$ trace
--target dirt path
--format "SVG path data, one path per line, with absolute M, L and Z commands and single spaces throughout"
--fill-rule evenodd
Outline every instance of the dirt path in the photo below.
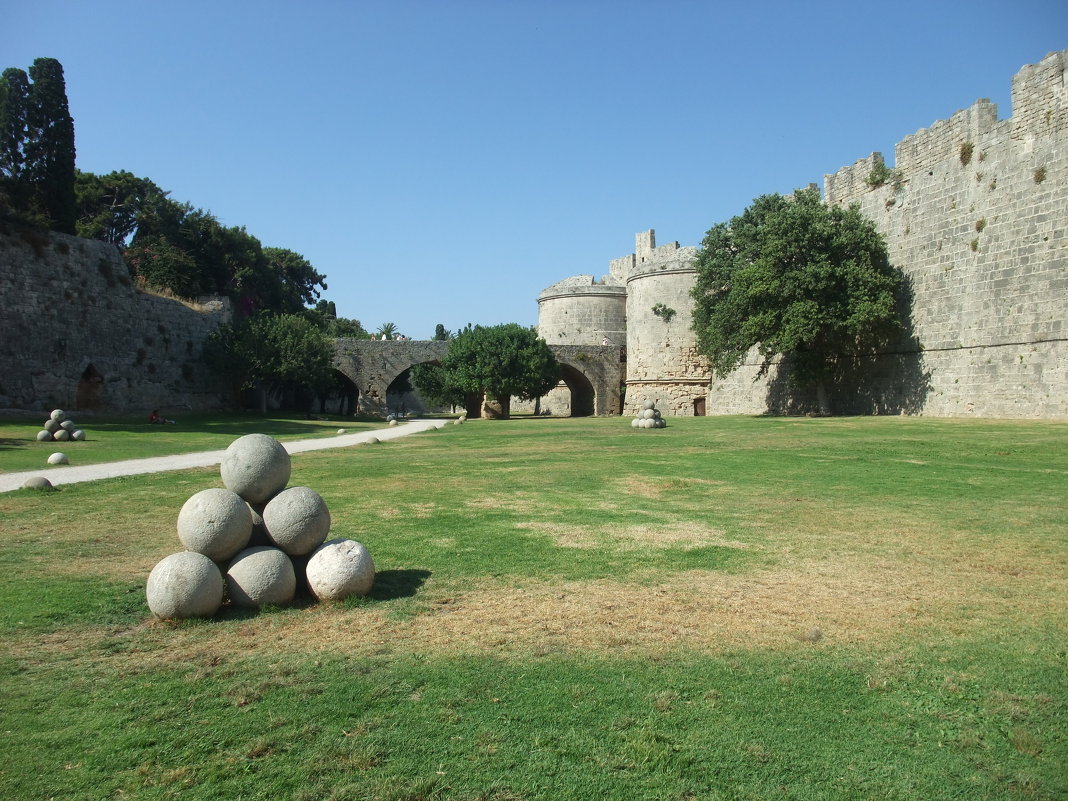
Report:
M 37 470 L 0 474 L 0 493 L 20 489 L 28 478 L 44 475 L 53 485 L 73 483 L 125 476 L 217 465 L 221 463 L 225 450 L 219 450 L 88 465 L 47 466 Z M 316 439 L 292 441 L 282 443 L 290 454 L 308 451 L 352 446 L 364 442 L 373 437 L 383 441 L 443 427 L 446 422 L 439 420 L 412 420 L 393 427 Z

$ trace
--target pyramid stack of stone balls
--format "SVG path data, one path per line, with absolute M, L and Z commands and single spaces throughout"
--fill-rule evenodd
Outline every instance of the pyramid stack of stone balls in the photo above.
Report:
M 667 423 L 653 401 L 646 401 L 643 404 L 636 417 L 632 420 L 631 425 L 633 428 L 646 429 L 658 429 L 667 427 Z
M 299 575 L 306 579 L 308 591 L 319 600 L 336 600 L 370 593 L 376 572 L 370 553 L 364 545 L 351 539 L 326 540 L 331 524 L 330 512 L 320 495 L 308 487 L 288 487 L 292 461 L 280 442 L 263 434 L 249 434 L 236 440 L 227 448 L 220 467 L 224 488 L 207 489 L 193 495 L 183 506 L 177 520 L 178 537 L 185 550 L 166 557 L 151 570 L 146 587 L 147 604 L 156 618 L 171 619 L 212 616 L 220 609 L 226 596 L 234 606 L 256 608 L 267 604 L 286 605 L 295 598 Z
M 73 420 L 61 409 L 54 409 L 36 436 L 36 440 L 41 442 L 64 441 L 84 441 L 86 437 L 85 432 L 77 428 Z

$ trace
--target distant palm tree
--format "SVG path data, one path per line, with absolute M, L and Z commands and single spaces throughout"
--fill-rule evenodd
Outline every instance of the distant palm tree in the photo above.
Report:
M 377 333 L 381 336 L 382 339 L 392 340 L 396 337 L 398 330 L 396 324 L 392 322 L 386 322 L 379 328 Z

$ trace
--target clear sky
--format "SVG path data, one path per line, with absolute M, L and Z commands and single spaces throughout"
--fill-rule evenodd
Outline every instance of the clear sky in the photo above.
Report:
M 891 163 L 898 140 L 987 96 L 1009 117 L 1011 77 L 1020 67 L 1068 46 L 1068 2 L 1057 0 L 842 2 L 573 0 L 212 1 L 0 0 L 0 67 L 28 67 L 36 57 L 56 57 L 64 66 L 80 169 L 100 173 L 123 169 L 153 180 L 175 199 L 209 210 L 227 225 L 243 225 L 264 244 L 299 251 L 328 279 L 324 297 L 371 331 L 390 321 L 411 338 L 428 338 L 439 321 L 452 331 L 470 322 L 537 324 L 537 293 L 569 275 L 607 273 L 608 260 L 633 253 L 635 232 L 655 227 L 659 241 L 698 245 L 709 227 L 736 215 L 761 193 L 790 192 L 877 150 Z

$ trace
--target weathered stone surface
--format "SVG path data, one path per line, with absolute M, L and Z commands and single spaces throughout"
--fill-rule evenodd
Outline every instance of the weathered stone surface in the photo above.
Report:
M 46 430 L 42 430 L 37 433 L 36 438 L 37 441 L 52 441 L 53 437 L 52 433 Z
M 60 422 L 60 427 L 65 430 L 69 432 L 73 432 L 76 427 L 74 421 L 68 418 Z
M 319 600 L 340 600 L 348 597 L 367 595 L 372 588 L 375 576 L 375 568 L 370 552 L 362 543 L 349 539 L 334 539 L 325 543 L 315 550 L 308 562 L 306 570 L 309 591 Z
M 54 440 L 59 441 L 70 441 L 70 433 L 66 430 L 60 427 L 53 435 Z
M 149 608 L 154 615 L 162 619 L 176 619 L 214 615 L 221 605 L 224 591 L 224 581 L 218 566 L 203 554 L 186 551 L 173 554 L 160 561 L 152 570 L 146 583 L 146 596 Z
M 55 489 L 51 482 L 45 476 L 34 476 L 27 479 L 22 485 L 22 489 L 30 489 L 47 491 L 51 491 Z
M 267 535 L 272 542 L 292 557 L 308 554 L 324 542 L 330 529 L 331 517 L 325 502 L 318 493 L 307 487 L 292 487 L 279 493 L 264 508 L 262 518 Z
M 57 431 L 61 430 L 60 422 L 53 419 L 50 419 L 45 421 L 43 428 L 50 433 L 54 435 Z
M 242 551 L 233 559 L 227 570 L 226 581 L 231 601 L 237 606 L 254 608 L 267 604 L 283 605 L 291 602 L 295 594 L 296 578 L 292 562 L 286 554 L 277 548 L 262 546 L 256 546 Z
M 86 438 L 85 430 L 77 429 L 71 433 L 71 439 L 75 441 L 84 441 Z
M 197 493 L 188 499 L 180 511 L 177 522 L 178 537 L 185 548 L 202 554 L 215 561 L 226 561 L 248 545 L 252 530 L 253 522 L 251 510 L 242 498 L 228 489 L 212 488 Z
M 265 503 L 287 486 L 291 473 L 291 459 L 284 447 L 274 438 L 261 434 L 249 434 L 236 440 L 227 448 L 221 463 L 221 476 L 225 486 L 252 504 Z
M 61 409 L 54 409 L 50 415 L 50 419 L 54 421 L 58 424 L 66 419 L 66 413 Z
M 69 460 L 66 454 L 61 452 L 57 452 L 50 455 L 47 460 L 47 463 L 51 465 L 65 465 L 69 464 Z

